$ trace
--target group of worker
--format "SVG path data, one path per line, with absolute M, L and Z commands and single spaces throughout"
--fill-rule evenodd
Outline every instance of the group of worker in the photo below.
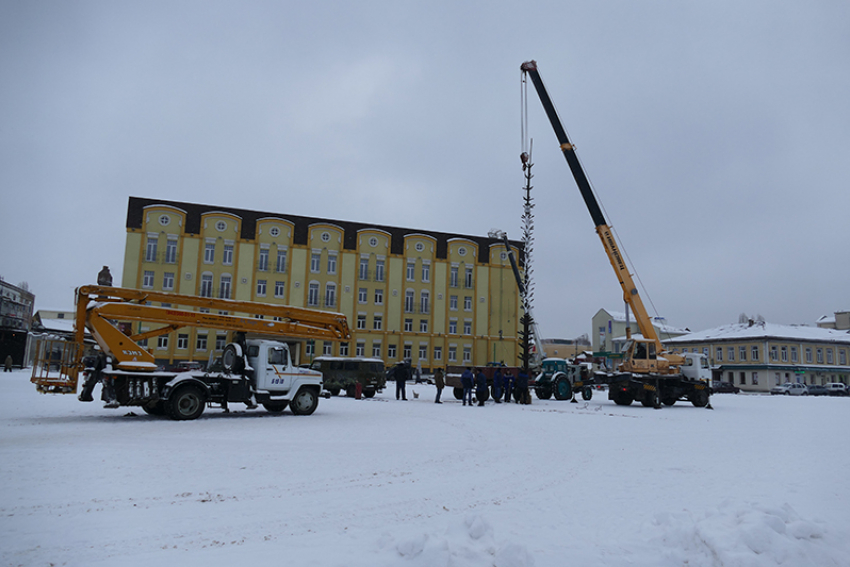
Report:
M 521 370 L 515 378 L 509 368 L 503 374 L 501 368 L 496 367 L 493 377 L 493 398 L 496 404 L 501 404 L 504 396 L 504 403 L 510 403 L 512 395 L 518 403 L 525 404 L 530 403 L 529 381 L 528 374 Z M 489 386 L 486 376 L 480 368 L 467 367 L 461 376 L 461 384 L 463 388 L 463 406 L 474 406 L 473 393 L 479 407 L 485 405 L 485 400 L 489 398 Z M 390 369 L 387 378 L 396 382 L 396 399 L 406 401 L 406 382 L 411 378 L 412 372 L 409 363 L 401 361 Z M 443 368 L 437 368 L 434 373 L 434 383 L 436 387 L 436 394 L 435 403 L 442 404 L 441 397 L 445 384 L 445 377 Z
M 521 369 L 515 379 L 509 368 L 503 376 L 501 368 L 496 368 L 493 377 L 493 397 L 496 404 L 502 403 L 502 395 L 505 402 L 509 404 L 512 394 L 518 403 L 530 403 L 530 397 L 528 389 L 528 375 Z M 489 388 L 486 376 L 480 368 L 467 367 L 461 376 L 461 384 L 463 388 L 463 405 L 473 406 L 473 390 L 479 406 L 485 406 L 485 402 L 489 395 Z
M 504 396 L 504 403 L 510 403 L 512 395 L 518 403 L 525 404 L 530 403 L 530 395 L 528 383 L 528 374 L 521 370 L 515 378 L 509 368 L 503 374 L 501 368 L 496 368 L 493 377 L 493 396 L 495 403 L 500 404 Z M 461 376 L 461 384 L 463 388 L 463 406 L 473 406 L 473 392 L 479 407 L 484 405 L 486 400 L 489 396 L 489 387 L 486 376 L 480 368 L 467 367 Z M 406 401 L 406 383 L 411 377 L 412 372 L 409 363 L 399 361 L 388 373 L 388 378 L 396 382 L 396 399 Z M 434 373 L 434 383 L 436 387 L 436 394 L 435 403 L 442 404 L 441 397 L 445 384 L 445 377 L 443 368 L 437 368 Z

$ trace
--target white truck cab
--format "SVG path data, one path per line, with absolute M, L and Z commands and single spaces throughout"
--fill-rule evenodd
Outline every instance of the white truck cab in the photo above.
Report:
M 696 380 L 703 380 L 710 384 L 711 378 L 711 370 L 708 361 L 707 356 L 701 353 L 682 353 L 681 356 L 685 357 L 685 362 L 681 367 L 682 372 L 685 377 Z
M 266 392 L 276 395 L 284 395 L 305 385 L 318 386 L 321 390 L 323 378 L 321 372 L 293 366 L 288 345 L 277 341 L 267 340 L 247 340 L 247 360 L 250 366 L 254 370 L 255 386 L 258 393 Z

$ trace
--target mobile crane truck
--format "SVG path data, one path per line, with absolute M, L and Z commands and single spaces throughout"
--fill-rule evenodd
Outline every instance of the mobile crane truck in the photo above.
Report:
M 207 405 L 218 404 L 224 411 L 232 401 L 253 408 L 260 404 L 268 411 L 278 413 L 289 407 L 295 415 L 311 415 L 317 407 L 323 381 L 322 373 L 293 365 L 287 340 L 303 338 L 342 341 L 350 339 L 350 330 L 343 314 L 261 303 L 183 295 L 169 292 L 88 285 L 77 289 L 73 341 L 49 339 L 39 342 L 31 380 L 42 393 L 76 394 L 80 374 L 87 375 L 78 398 L 82 401 L 92 401 L 92 391 L 99 380 L 102 384 L 102 398 L 108 407 L 137 406 L 152 415 L 166 415 L 175 420 L 191 420 L 199 417 Z M 220 372 L 203 371 L 165 372 L 158 370 L 153 356 L 140 342 L 184 327 L 236 331 L 236 338 L 223 349 Z M 130 326 L 117 321 L 147 322 L 160 327 L 133 335 Z M 91 364 L 91 356 L 86 356 L 85 329 L 101 349 Z
M 705 355 L 690 353 L 684 356 L 666 352 L 648 315 L 610 227 L 607 223 L 577 156 L 574 145 L 570 142 L 539 74 L 536 62 L 532 60 L 521 64 L 522 77 L 530 76 L 581 194 L 585 202 L 607 255 L 620 283 L 626 304 L 634 313 L 642 338 L 632 338 L 628 327 L 624 359 L 617 372 L 596 373 L 595 382 L 609 384 L 609 399 L 620 405 L 627 405 L 639 400 L 643 405 L 658 408 L 660 404 L 673 405 L 678 399 L 688 399 L 696 408 L 709 406 L 709 386 L 710 373 Z

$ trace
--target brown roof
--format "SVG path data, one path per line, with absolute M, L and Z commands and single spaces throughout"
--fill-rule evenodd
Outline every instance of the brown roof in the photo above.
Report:
M 308 226 L 318 223 L 330 223 L 344 229 L 343 248 L 349 250 L 356 250 L 357 232 L 366 229 L 377 229 L 391 234 L 391 254 L 403 255 L 404 237 L 413 234 L 423 234 L 435 238 L 437 243 L 436 258 L 447 259 L 448 241 L 457 238 L 464 238 L 476 243 L 479 249 L 477 256 L 479 263 L 488 263 L 490 245 L 502 243 L 499 239 L 461 234 L 439 232 L 409 228 L 403 228 L 322 218 L 301 216 L 282 213 L 241 209 L 158 199 L 131 197 L 129 199 L 126 228 L 142 229 L 144 208 L 154 205 L 166 205 L 186 211 L 187 217 L 184 234 L 200 234 L 202 215 L 211 212 L 223 212 L 232 214 L 241 218 L 241 238 L 245 240 L 255 240 L 257 219 L 275 217 L 290 221 L 294 224 L 293 243 L 297 245 L 308 245 Z M 523 245 L 521 241 L 509 240 L 510 244 L 520 251 L 520 264 L 524 263 L 522 257 Z

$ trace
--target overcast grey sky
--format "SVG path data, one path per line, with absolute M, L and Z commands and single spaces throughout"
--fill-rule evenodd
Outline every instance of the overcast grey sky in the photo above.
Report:
M 773 323 L 813 323 L 819 316 L 850 307 L 850 190 L 850 4 L 844 1 L 528 1 L 194 2 L 0 1 L 0 275 L 13 284 L 26 280 L 36 295 L 36 309 L 71 309 L 74 287 L 93 282 L 102 264 L 109 264 L 120 283 L 129 195 L 482 235 L 496 227 L 519 239 L 523 180 L 520 162 L 520 63 L 534 58 L 599 197 L 654 306 L 669 324 L 699 330 L 737 321 L 739 313 L 758 314 Z M 621 291 L 538 100 L 530 86 L 529 115 L 534 157 L 536 311 L 543 335 L 571 338 L 590 331 L 591 317 L 600 308 L 623 311 Z

